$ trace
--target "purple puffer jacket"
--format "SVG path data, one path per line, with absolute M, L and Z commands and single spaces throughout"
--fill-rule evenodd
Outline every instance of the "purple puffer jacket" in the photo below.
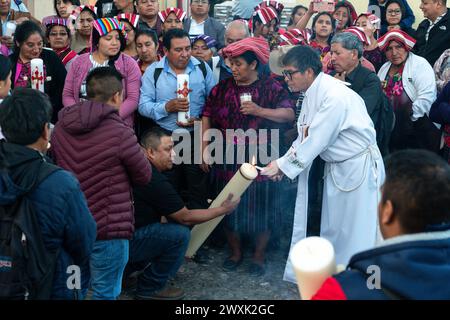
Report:
M 87 199 L 89 208 L 97 224 L 97 240 L 120 239 L 128 239 L 132 236 L 134 229 L 134 219 L 131 184 L 145 185 L 151 180 L 151 170 L 149 162 L 141 150 L 134 132 L 120 117 L 117 110 L 108 105 L 87 101 L 62 109 L 59 113 L 59 120 L 54 129 L 51 141 L 53 154 L 57 164 L 67 170 L 73 172 L 80 182 L 81 188 Z

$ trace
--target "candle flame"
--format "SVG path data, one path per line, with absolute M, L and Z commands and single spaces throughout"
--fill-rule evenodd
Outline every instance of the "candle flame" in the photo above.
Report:
M 254 166 L 256 165 L 256 158 L 254 155 L 252 158 L 251 164 Z

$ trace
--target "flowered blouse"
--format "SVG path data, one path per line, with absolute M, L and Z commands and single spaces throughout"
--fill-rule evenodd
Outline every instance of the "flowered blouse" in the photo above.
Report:
M 23 63 L 19 58 L 16 67 L 16 72 L 14 82 L 14 87 L 20 87 L 31 88 L 31 62 Z M 46 73 L 47 75 L 45 63 L 43 66 L 44 75 L 44 79 L 46 79 Z
M 391 77 L 388 72 L 385 79 L 382 83 L 382 86 L 384 91 L 388 98 L 392 98 L 397 96 L 397 97 L 402 95 L 404 88 L 402 82 L 402 75 L 404 67 L 404 64 L 398 71 L 398 72 Z

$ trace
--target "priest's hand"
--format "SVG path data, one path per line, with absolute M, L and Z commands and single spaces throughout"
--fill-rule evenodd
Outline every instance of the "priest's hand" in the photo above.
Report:
M 262 175 L 268 176 L 271 180 L 276 181 L 281 181 L 282 177 L 283 179 L 283 174 L 281 170 L 279 168 L 276 162 L 277 161 L 272 161 L 269 165 L 263 168 L 260 173 Z
M 258 116 L 259 112 L 259 109 L 260 111 L 261 107 L 251 101 L 246 101 L 242 103 L 241 102 L 241 107 L 240 109 L 241 113 L 245 115 L 249 115 Z
M 234 200 L 232 200 L 233 198 L 233 194 L 230 193 L 227 198 L 221 205 L 221 207 L 223 207 L 225 211 L 226 216 L 227 215 L 233 212 L 237 207 L 240 201 L 240 197 Z

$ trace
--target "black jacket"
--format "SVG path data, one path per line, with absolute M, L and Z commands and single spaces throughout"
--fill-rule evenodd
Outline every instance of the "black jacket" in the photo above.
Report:
M 413 53 L 423 57 L 433 66 L 436 61 L 440 56 L 446 49 L 450 48 L 450 9 L 447 9 L 447 14 L 432 28 L 430 32 L 428 41 L 425 40 L 427 30 L 431 22 L 427 19 L 421 22 L 417 29 L 415 37 L 417 40 L 416 44 L 413 49 Z
M 40 57 L 43 61 L 46 69 L 47 78 L 44 85 L 45 93 L 49 96 L 53 109 L 52 119 L 52 123 L 56 123 L 58 112 L 63 108 L 62 99 L 62 94 L 64 86 L 66 76 L 67 72 L 63 64 L 57 55 L 51 50 L 43 49 Z M 10 57 L 12 64 L 12 74 L 11 79 L 15 80 L 17 62 L 18 60 L 18 53 L 13 53 Z M 14 81 L 12 81 L 11 87 L 14 88 Z

